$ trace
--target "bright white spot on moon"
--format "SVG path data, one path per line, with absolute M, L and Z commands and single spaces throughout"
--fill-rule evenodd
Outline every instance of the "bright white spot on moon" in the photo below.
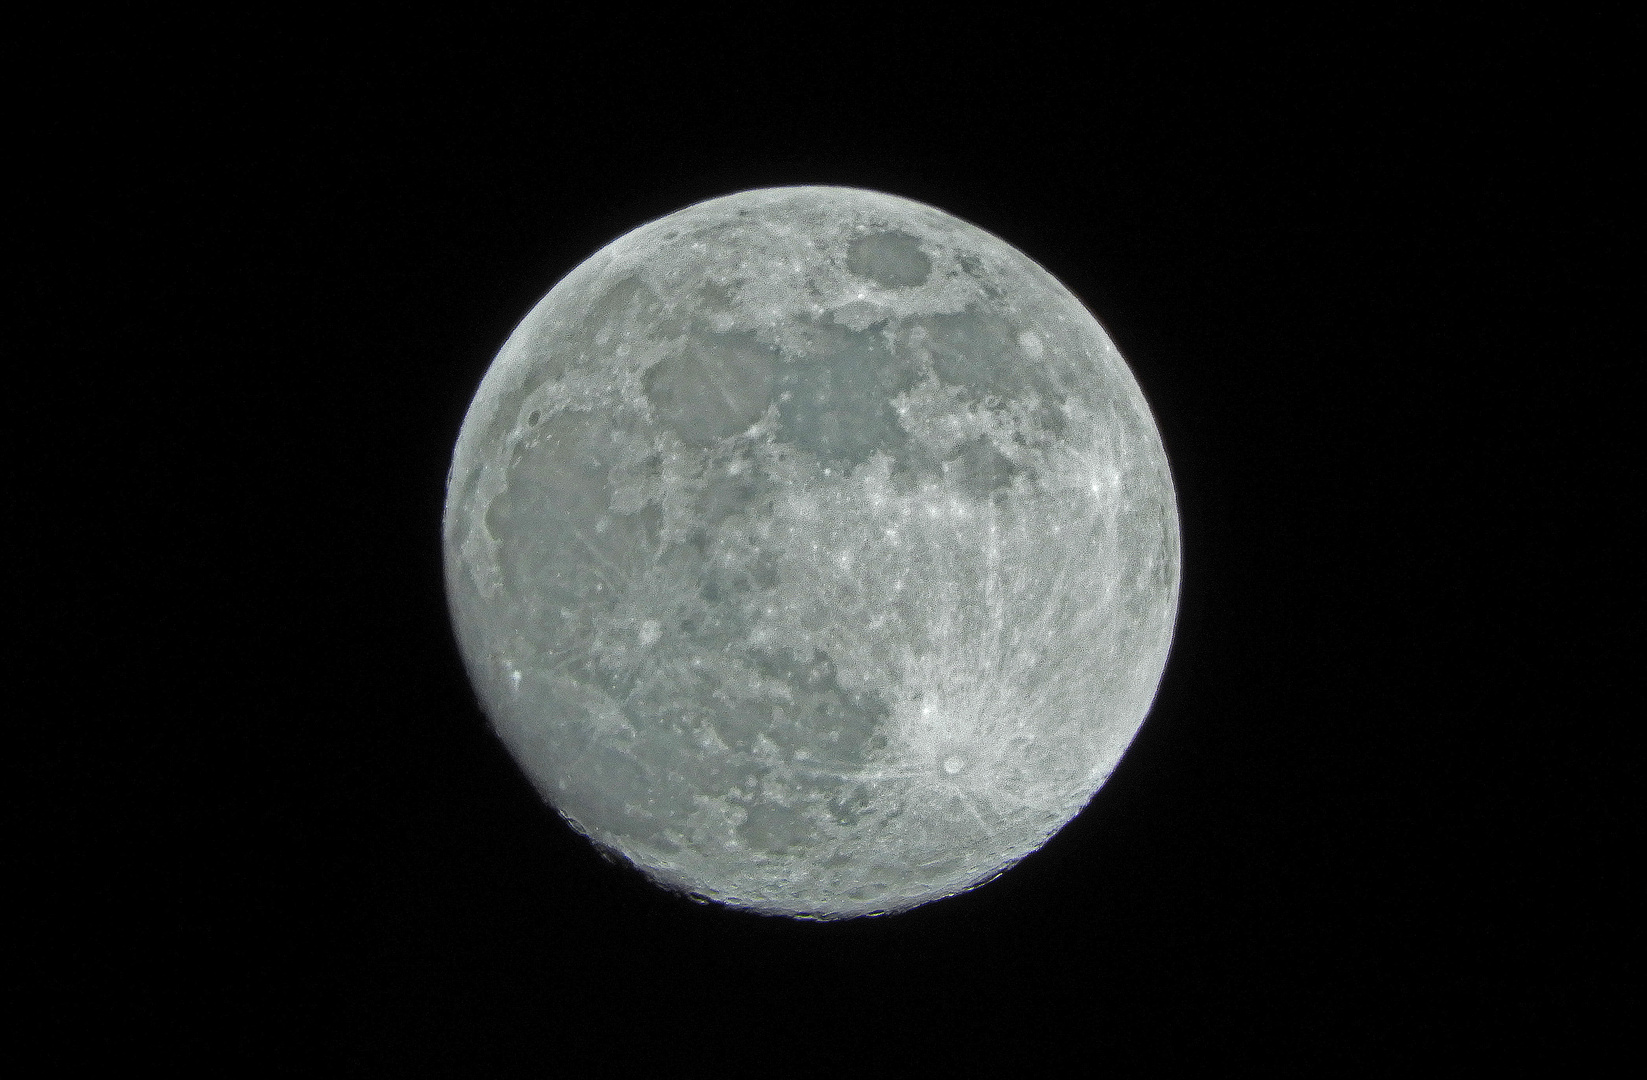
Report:
M 1179 539 L 1174 493 L 1159 435 L 1138 386 L 1101 326 L 1052 276 L 1004 242 L 932 207 L 868 191 L 818 187 L 756 190 L 701 203 L 636 229 L 583 262 L 540 302 L 506 342 L 475 395 L 453 457 L 444 528 L 447 583 L 455 630 L 483 707 L 528 778 L 574 827 L 670 888 L 760 912 L 827 918 L 893 912 L 978 885 L 1033 851 L 1081 809 L 1112 771 L 1145 717 L 1164 668 L 1178 601 Z

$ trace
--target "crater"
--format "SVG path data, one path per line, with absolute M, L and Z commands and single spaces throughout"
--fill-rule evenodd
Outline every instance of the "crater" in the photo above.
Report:
M 899 231 L 873 231 L 857 238 L 849 245 L 847 265 L 850 272 L 886 287 L 908 287 L 923 284 L 930 274 L 931 260 L 920 248 L 915 237 Z

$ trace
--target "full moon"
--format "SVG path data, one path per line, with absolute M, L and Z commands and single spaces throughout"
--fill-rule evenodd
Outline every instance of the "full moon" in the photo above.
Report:
M 449 473 L 443 535 L 447 590 L 457 639 L 484 711 L 528 779 L 571 826 L 667 888 L 734 907 L 790 917 L 838 918 L 895 912 L 980 885 L 1034 851 L 1089 803 L 1144 721 L 1164 669 L 1177 610 L 1181 553 L 1175 495 L 1162 442 L 1139 385 L 1096 318 L 1046 270 L 1004 241 L 939 209 L 886 194 L 832 186 L 750 190 L 693 205 L 624 234 L 572 271 L 522 320 L 489 367 L 463 423 Z

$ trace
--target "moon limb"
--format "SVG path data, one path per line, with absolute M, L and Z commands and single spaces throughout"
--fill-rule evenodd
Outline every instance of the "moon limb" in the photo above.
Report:
M 444 544 L 453 621 L 477 691 L 499 734 L 542 794 L 579 829 L 669 886 L 756 911 L 836 917 L 903 909 L 986 881 L 1039 846 L 1092 798 L 1142 723 L 1161 675 L 1176 613 L 1179 566 L 1177 511 L 1164 452 L 1141 392 L 1101 326 L 1050 274 L 998 239 L 924 204 L 849 188 L 782 188 L 746 192 L 698 204 L 633 230 L 573 270 L 520 324 L 488 371 L 462 428 L 449 480 Z

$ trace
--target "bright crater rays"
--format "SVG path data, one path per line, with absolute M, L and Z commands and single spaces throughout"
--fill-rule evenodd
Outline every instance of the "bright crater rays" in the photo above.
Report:
M 1140 728 L 1162 674 L 1176 612 L 1180 551 L 1174 494 L 1160 438 L 1138 386 L 1101 326 L 1052 276 L 1001 240 L 927 205 L 856 189 L 814 187 L 755 190 L 691 206 L 625 235 L 575 269 L 523 320 L 489 369 L 463 424 L 449 480 L 443 540 L 455 630 L 479 696 L 499 735 L 545 798 L 578 829 L 671 888 L 762 912 L 829 918 L 899 910 L 978 885 L 1034 850 L 1087 804 Z

